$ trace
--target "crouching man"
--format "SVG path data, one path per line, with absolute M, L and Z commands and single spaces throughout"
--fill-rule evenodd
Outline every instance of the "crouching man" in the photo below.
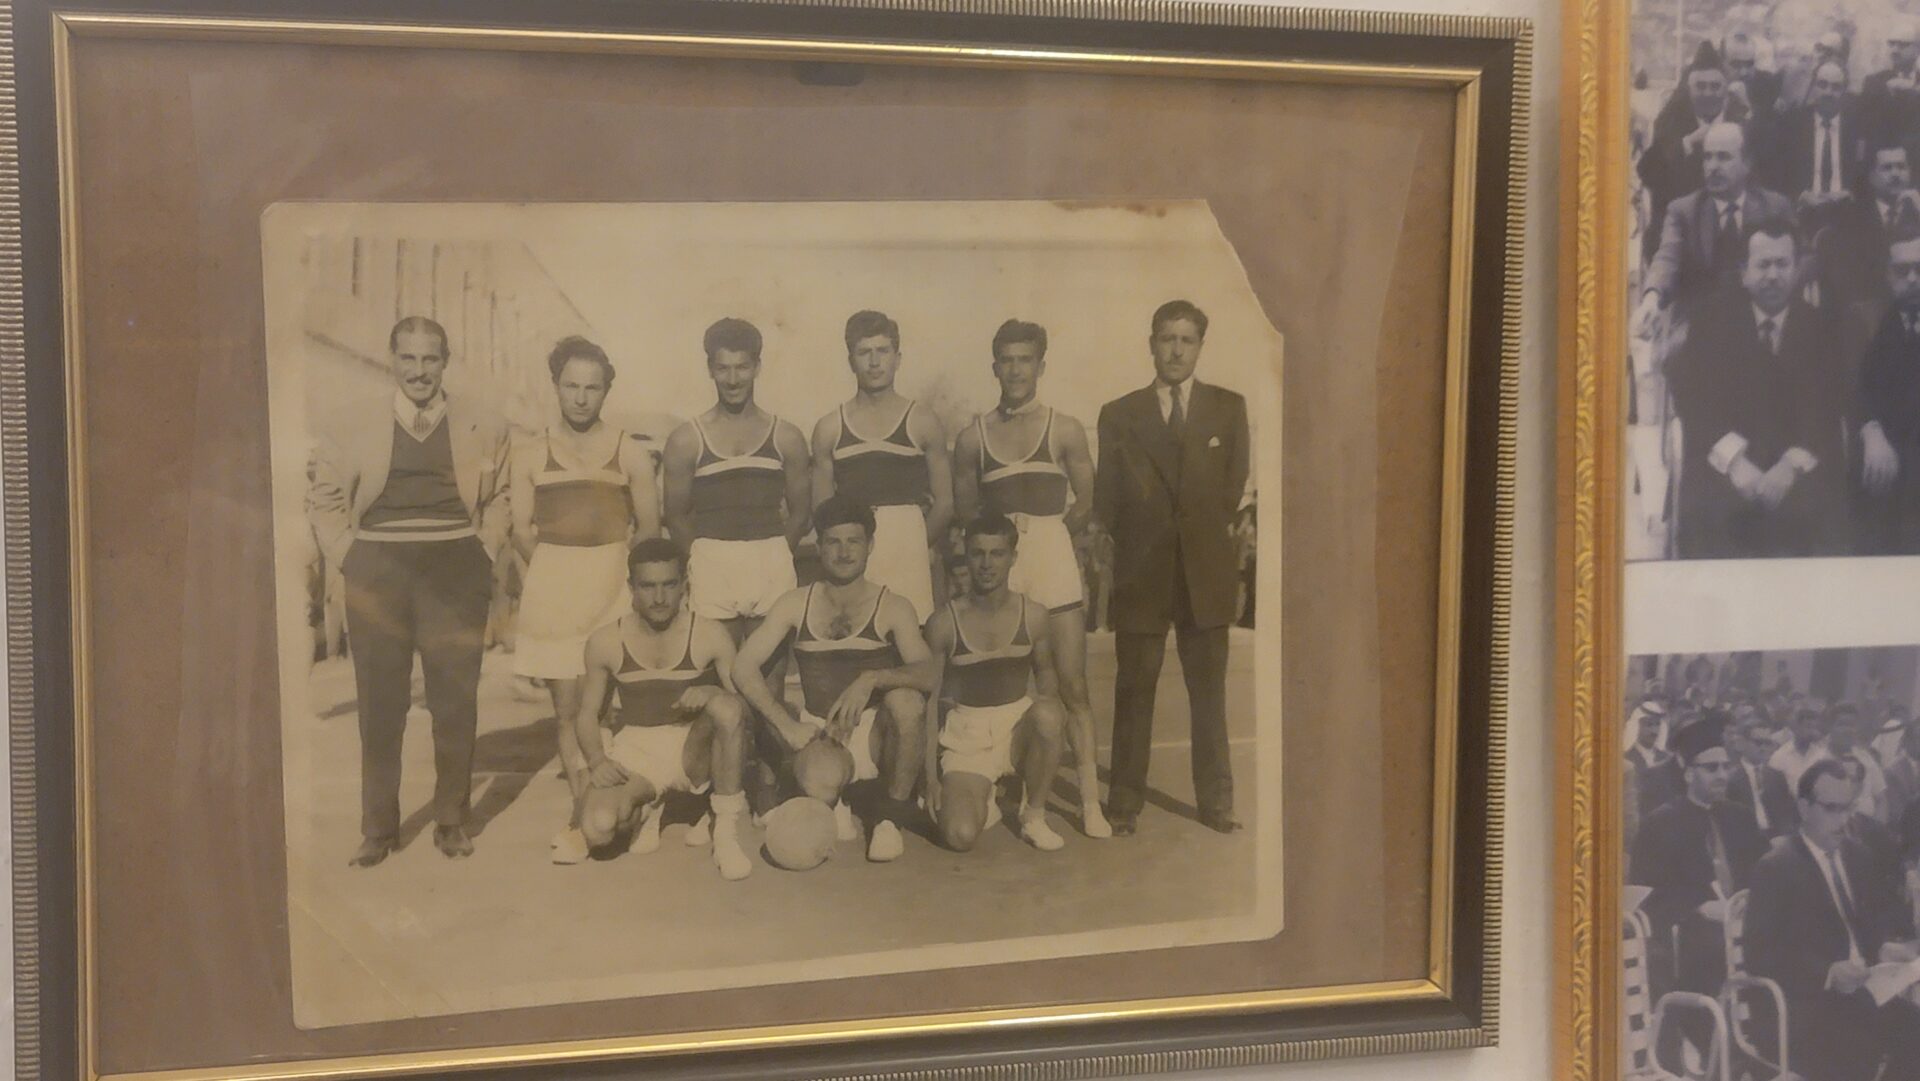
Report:
M 774 765 L 784 787 L 834 806 L 839 840 L 859 838 L 859 825 L 841 796 L 852 781 L 879 779 L 885 791 L 867 846 L 867 859 L 880 863 L 899 858 L 905 847 L 900 825 L 916 813 L 911 801 L 924 762 L 925 702 L 937 675 L 911 601 L 865 577 L 876 523 L 872 509 L 841 492 L 822 501 L 813 516 L 824 579 L 784 594 L 742 644 L 733 665 L 733 678 L 742 696 L 773 729 L 784 761 Z M 802 688 L 802 711 L 797 718 L 763 675 L 768 660 L 781 648 L 791 648 Z
M 1065 842 L 1046 822 L 1045 810 L 1062 757 L 1066 714 L 1056 695 L 1057 680 L 1049 641 L 1047 608 L 1008 587 L 1008 576 L 1017 559 L 1018 529 L 1005 515 L 986 514 L 971 521 L 964 532 L 970 590 L 937 612 L 927 628 L 929 646 L 944 668 L 935 701 L 946 698 L 952 703 L 939 730 L 937 755 L 930 741 L 926 764 L 928 801 L 947 846 L 965 852 L 1001 818 L 995 789 L 1000 778 L 1016 774 L 1024 781 L 1019 836 L 1042 851 L 1058 850 Z
M 648 852 L 659 846 L 661 806 L 668 791 L 703 792 L 712 787 L 712 857 L 725 880 L 746 878 L 753 867 L 738 838 L 739 821 L 746 806 L 741 781 L 745 747 L 747 705 L 731 691 L 732 640 L 723 624 L 697 616 L 685 606 L 687 560 L 676 544 L 656 537 L 636 544 L 627 561 L 634 611 L 591 636 L 586 647 L 584 691 L 575 729 L 588 761 L 591 784 L 582 798 L 580 825 L 590 847 L 605 847 L 623 832 L 631 836 L 629 851 Z M 604 736 L 597 717 L 611 681 L 619 694 L 617 728 Z M 689 845 L 702 842 L 705 820 L 690 833 Z

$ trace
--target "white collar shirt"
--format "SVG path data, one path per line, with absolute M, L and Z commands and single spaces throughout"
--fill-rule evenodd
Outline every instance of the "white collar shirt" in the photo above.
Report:
M 1177 384 L 1168 384 L 1156 378 L 1154 385 L 1162 421 L 1170 421 L 1172 404 L 1172 388 L 1176 385 L 1180 387 L 1184 415 L 1190 418 L 1192 407 L 1192 391 L 1197 384 L 1195 378 L 1191 375 Z
M 401 427 L 417 440 L 424 442 L 445 415 L 447 408 L 447 398 L 444 391 L 437 392 L 434 398 L 424 407 L 416 405 L 403 391 L 396 389 L 393 400 L 394 416 Z

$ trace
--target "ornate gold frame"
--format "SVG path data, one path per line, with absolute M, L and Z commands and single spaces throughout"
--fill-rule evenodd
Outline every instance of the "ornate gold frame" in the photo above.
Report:
M 1562 142 L 1560 381 L 1557 409 L 1557 601 L 1556 692 L 1561 705 L 1555 770 L 1564 788 L 1557 831 L 1555 1031 L 1557 1075 L 1563 1081 L 1598 1081 L 1619 1076 L 1619 995 L 1620 769 L 1619 726 L 1605 721 L 1618 702 L 1624 662 L 1620 632 L 1622 563 L 1620 490 L 1625 381 L 1617 376 L 1625 351 L 1628 5 L 1597 0 L 1565 0 Z
M 1496 1040 L 1507 627 L 1511 548 L 1524 156 L 1531 75 L 1531 31 L 1523 20 L 1302 11 L 1246 6 L 1114 0 L 1064 8 L 1050 0 L 752 0 L 758 4 L 1144 21 L 1439 38 L 1489 38 L 1510 44 L 1513 54 L 1503 281 L 1490 285 L 1473 278 L 1484 72 L 1468 65 L 1350 62 L 679 33 L 643 33 L 53 12 L 50 58 L 58 158 L 66 471 L 71 670 L 79 1002 L 75 1055 L 80 1077 L 136 1081 L 225 1081 L 415 1075 L 518 1065 L 554 1066 L 642 1056 L 808 1046 L 847 1041 L 972 1033 L 1084 1022 L 1202 1018 L 1272 1010 L 1454 1000 L 1457 877 L 1462 573 L 1469 368 L 1476 290 L 1495 288 L 1500 298 L 1492 603 L 1486 727 L 1485 836 L 1472 839 L 1484 855 L 1479 985 L 1470 989 L 1479 1009 L 1477 1024 L 1377 1034 L 1080 1057 L 1052 1062 L 1045 1076 L 1067 1078 L 1486 1045 Z M 74 200 L 71 44 L 84 36 L 679 55 L 980 66 L 1447 88 L 1456 95 L 1443 465 L 1442 545 L 1428 972 L 1424 980 L 760 1028 L 104 1075 L 94 1067 L 94 988 L 100 976 L 88 933 L 94 917 L 92 794 L 85 413 L 80 393 L 78 219 Z M 34 626 L 26 499 L 28 451 L 20 283 L 0 259 L 0 443 L 6 454 L 7 583 L 16 832 L 35 837 L 36 708 L 30 666 Z M 40 1077 L 38 897 L 43 884 L 31 848 L 16 862 L 18 1063 L 22 1077 Z M 1 189 L 16 169 L 10 38 L 0 42 L 0 129 Z M 1005 1063 L 883 1076 L 995 1078 L 1029 1076 L 1027 1065 Z M 0 248 L 19 249 L 17 199 L 4 199 Z M 0 6 L 0 29 L 11 29 L 12 6 Z

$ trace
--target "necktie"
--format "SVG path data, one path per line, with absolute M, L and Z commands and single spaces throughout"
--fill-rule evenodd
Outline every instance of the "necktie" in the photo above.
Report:
M 1769 316 L 1763 318 L 1760 323 L 1760 335 L 1762 343 L 1770 354 L 1777 355 L 1779 348 L 1778 330 L 1779 332 L 1778 316 Z
M 1178 383 L 1170 386 L 1171 402 L 1168 418 L 1168 425 L 1173 434 L 1177 437 L 1183 434 L 1186 417 L 1182 399 L 1182 387 Z
M 1770 825 L 1762 796 L 1762 779 L 1757 769 L 1750 764 L 1744 767 L 1749 778 L 1749 785 L 1753 800 L 1757 825 L 1764 835 L 1769 829 Z
M 1816 189 L 1819 193 L 1825 194 L 1833 191 L 1833 142 L 1832 119 L 1822 119 L 1820 123 L 1819 140 L 1819 176 Z
M 1714 263 L 1732 266 L 1738 256 L 1739 232 L 1736 220 L 1737 204 L 1727 203 L 1721 213 L 1718 233 L 1715 240 Z
M 1856 929 L 1858 918 L 1855 902 L 1843 870 L 1839 848 L 1827 854 L 1833 873 L 1833 880 L 1839 901 L 1842 918 L 1855 952 L 1858 952 L 1860 937 Z
M 412 424 L 412 431 L 416 437 L 425 437 L 431 432 L 433 427 L 428 409 L 423 407 L 416 410 L 416 414 Z
M 1730 898 L 1736 892 L 1734 878 L 1721 834 L 1717 824 L 1709 813 L 1709 846 L 1715 880 L 1721 898 Z

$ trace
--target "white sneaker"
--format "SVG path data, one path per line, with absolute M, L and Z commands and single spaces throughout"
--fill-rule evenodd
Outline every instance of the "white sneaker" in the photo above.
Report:
M 1113 834 L 1111 826 L 1107 821 L 1100 805 L 1097 801 L 1083 803 L 1083 831 L 1088 838 L 1101 839 L 1111 838 Z
M 636 854 L 645 854 L 655 852 L 661 845 L 661 808 L 656 804 L 648 804 L 636 809 L 640 819 L 634 826 L 627 851 Z
M 563 865 L 571 865 L 583 862 L 589 857 L 589 849 L 583 833 L 578 828 L 569 828 L 555 835 L 551 842 L 551 859 L 554 864 Z
M 1055 851 L 1064 847 L 1064 839 L 1046 823 L 1044 812 L 1022 818 L 1019 832 L 1023 839 L 1040 851 Z
M 713 829 L 712 852 L 714 861 L 722 878 L 728 881 L 737 881 L 748 877 L 752 869 L 752 862 L 740 845 L 737 834 L 737 816 L 730 817 L 716 822 Z
M 842 801 L 835 804 L 834 810 L 837 840 L 842 842 L 855 841 L 860 838 L 860 826 L 848 804 Z
M 891 821 L 883 820 L 875 826 L 868 844 L 867 859 L 872 862 L 890 862 L 904 853 L 904 842 L 897 827 Z
M 688 847 L 698 847 L 705 846 L 714 839 L 713 825 L 714 817 L 710 811 L 702 815 L 686 832 L 683 838 L 683 843 Z

